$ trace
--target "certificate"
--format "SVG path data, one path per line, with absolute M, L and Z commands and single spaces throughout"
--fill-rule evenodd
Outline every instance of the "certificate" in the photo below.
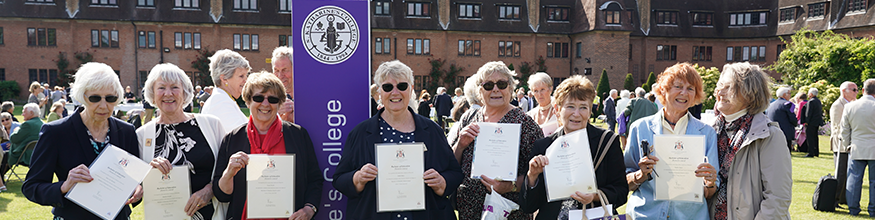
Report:
M 584 193 L 597 193 L 597 187 L 588 136 L 585 129 L 561 136 L 554 141 L 546 150 L 545 154 L 550 164 L 544 167 L 545 186 L 548 202 L 567 199 L 577 191 Z
M 188 220 L 192 218 L 187 215 L 184 208 L 191 195 L 190 191 L 189 170 L 187 166 L 174 166 L 172 170 L 167 174 L 162 174 L 159 170 L 154 168 L 148 173 L 143 181 L 143 199 L 145 219 L 167 219 Z
M 96 215 L 104 219 L 114 219 L 118 213 L 123 207 L 125 202 L 129 199 L 136 188 L 152 167 L 148 163 L 144 162 L 137 157 L 113 145 L 107 145 L 97 158 L 92 163 L 89 167 L 89 171 L 93 180 L 87 183 L 81 182 L 75 184 L 70 190 L 65 197 L 75 203 L 90 211 Z
M 480 131 L 475 141 L 474 154 L 471 171 L 471 178 L 479 179 L 482 175 L 498 180 L 515 181 L 517 177 L 517 173 L 519 154 L 520 124 L 496 123 L 479 122 Z
M 294 212 L 294 193 L 295 155 L 278 155 L 250 154 L 246 172 L 247 188 L 247 216 L 254 219 L 261 218 L 289 218 Z
M 655 200 L 668 200 L 677 201 L 704 202 L 703 187 L 703 179 L 695 176 L 695 171 L 698 165 L 704 161 L 704 157 L 705 137 L 700 135 L 658 135 L 654 137 L 653 155 L 660 159 L 653 167 L 654 172 L 658 172 L 658 176 L 654 176 L 655 184 Z
M 408 143 L 404 144 L 386 143 L 386 144 L 376 144 L 375 164 L 378 169 L 378 174 L 376 178 L 377 192 L 377 212 L 400 211 L 421 210 L 425 210 L 425 186 L 423 177 L 424 169 L 424 144 L 420 143 Z

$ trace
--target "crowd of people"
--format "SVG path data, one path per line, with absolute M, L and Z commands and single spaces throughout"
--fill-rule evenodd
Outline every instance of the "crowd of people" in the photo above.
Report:
M 592 82 L 583 76 L 573 76 L 556 83 L 546 72 L 533 73 L 525 83 L 513 79 L 518 75 L 500 61 L 485 63 L 451 96 L 445 87 L 438 88 L 433 95 L 424 90 L 416 94 L 412 69 L 398 60 L 382 63 L 374 73 L 370 87 L 372 115 L 349 132 L 331 184 L 349 200 L 344 215 L 364 219 L 479 219 L 483 214 L 486 194 L 495 193 L 520 205 L 520 209 L 507 214 L 507 219 L 568 219 L 570 210 L 602 207 L 611 204 L 608 214 L 618 214 L 617 207 L 626 205 L 625 213 L 635 219 L 788 219 L 792 188 L 790 156 L 794 141 L 805 138 L 799 148 L 813 149 L 809 155 L 817 156 L 817 128 L 824 123 L 817 89 L 809 90 L 805 97 L 791 98 L 788 87 L 776 90 L 777 100 L 770 103 L 769 77 L 757 66 L 747 63 L 726 64 L 714 91 L 704 91 L 703 79 L 691 64 L 681 62 L 662 71 L 650 93 L 642 88 L 597 94 Z M 315 155 L 316 150 L 307 129 L 295 123 L 291 48 L 279 47 L 272 52 L 272 71 L 253 72 L 246 58 L 233 50 L 219 50 L 208 60 L 213 87 L 195 86 L 183 70 L 170 62 L 153 66 L 142 91 L 144 104 L 152 107 L 157 117 L 146 114 L 141 127 L 112 117 L 116 105 L 138 101 L 129 88 L 123 88 L 112 67 L 101 63 L 87 63 L 78 68 L 68 93 L 60 86 L 47 93 L 47 85 L 32 84 L 21 122 L 14 122 L 12 102 L 0 104 L 0 141 L 4 150 L 0 172 L 5 174 L 10 165 L 20 163 L 31 167 L 21 188 L 27 200 L 50 207 L 56 219 L 92 219 L 98 217 L 64 196 L 77 183 L 93 181 L 88 167 L 107 146 L 114 145 L 140 158 L 164 174 L 183 165 L 190 174 L 191 195 L 182 209 L 194 219 L 247 219 L 247 167 L 251 154 L 296 155 L 294 176 L 295 206 L 290 219 L 312 219 L 321 203 L 324 179 Z M 875 131 L 872 114 L 875 98 L 868 96 L 856 102 L 856 84 L 842 84 L 843 101 L 837 100 L 831 109 L 836 170 L 846 169 L 847 203 L 853 214 L 858 213 L 863 170 L 875 156 L 875 151 L 857 146 L 871 138 L 865 132 Z M 376 143 L 415 143 L 425 145 L 422 181 L 425 187 L 425 210 L 377 212 L 377 176 L 381 174 L 374 153 Z M 703 161 L 690 171 L 703 185 L 697 202 L 658 200 L 654 167 L 668 159 L 650 155 L 650 149 L 642 146 L 662 135 L 704 136 Z M 598 193 L 575 193 L 562 200 L 547 201 L 544 170 L 550 163 L 546 151 L 558 138 L 577 132 L 586 133 L 588 146 L 570 146 L 589 149 L 593 158 Z M 495 179 L 488 176 L 472 176 L 476 144 L 483 122 L 520 125 L 515 178 Z M 700 121 L 701 102 L 714 92 L 716 119 L 713 123 Z M 144 194 L 139 185 L 115 219 L 127 219 Z M 594 125 L 591 121 L 597 108 L 603 109 L 607 129 Z M 875 95 L 875 79 L 864 82 L 866 94 Z M 247 117 L 234 100 L 242 99 L 251 113 Z M 67 114 L 64 100 L 70 100 L 79 107 Z M 28 151 L 23 147 L 35 140 L 37 145 Z M 190 113 L 186 107 L 198 107 L 201 113 Z

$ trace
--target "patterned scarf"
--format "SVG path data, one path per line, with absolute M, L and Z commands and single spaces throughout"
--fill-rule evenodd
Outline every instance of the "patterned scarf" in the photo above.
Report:
M 717 138 L 718 153 L 720 164 L 719 178 L 721 183 L 717 189 L 716 206 L 714 219 L 719 220 L 725 220 L 728 216 L 727 201 L 729 169 L 737 152 L 741 146 L 750 129 L 752 123 L 753 115 L 747 114 L 734 121 L 727 124 L 725 118 L 722 114 L 718 113 L 717 120 L 714 125 L 714 129 L 718 131 Z

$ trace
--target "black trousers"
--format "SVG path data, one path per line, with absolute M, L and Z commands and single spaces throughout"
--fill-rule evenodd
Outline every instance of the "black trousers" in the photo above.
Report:
M 836 196 L 836 200 L 838 204 L 847 204 L 846 197 L 845 198 L 848 167 L 849 153 L 844 153 L 834 152 L 835 171 L 836 177 L 838 184 Z
M 806 128 L 806 141 L 808 144 L 808 155 L 806 156 L 819 156 L 819 148 L 818 127 L 820 126 L 814 126 L 808 125 Z

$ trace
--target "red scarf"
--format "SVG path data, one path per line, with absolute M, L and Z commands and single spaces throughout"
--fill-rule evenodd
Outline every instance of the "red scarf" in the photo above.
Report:
M 278 115 L 276 119 L 271 125 L 268 130 L 267 134 L 263 135 L 260 134 L 254 125 L 252 117 L 249 118 L 249 122 L 246 128 L 248 138 L 250 146 L 250 154 L 266 154 L 273 155 L 286 153 L 285 145 L 282 130 L 282 124 Z M 242 216 L 241 219 L 247 219 L 247 211 L 248 201 L 247 201 L 242 212 Z

